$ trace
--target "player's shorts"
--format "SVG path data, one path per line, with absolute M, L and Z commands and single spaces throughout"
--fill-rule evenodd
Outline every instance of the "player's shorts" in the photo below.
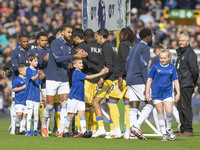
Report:
M 129 97 L 129 100 L 130 102 L 135 101 L 146 101 L 144 94 L 145 86 L 144 84 L 141 84 L 137 85 L 131 85 L 127 86 L 128 93 Z
M 26 100 L 26 103 L 27 109 L 32 109 L 36 111 L 39 111 L 40 107 L 40 102 L 33 101 L 29 100 Z
M 55 96 L 57 92 L 59 94 L 57 95 L 64 94 L 68 94 L 70 90 L 69 83 L 70 82 L 63 82 L 51 80 L 46 80 L 46 95 Z
M 85 96 L 84 97 L 85 99 L 85 103 L 87 103 L 91 104 L 94 98 L 95 92 L 96 94 L 97 83 L 93 83 L 86 80 L 85 79 L 84 86 Z
M 128 93 L 126 85 L 126 81 L 124 79 L 123 82 L 123 86 L 121 90 L 118 85 L 118 80 L 114 80 L 116 81 L 113 81 L 110 89 L 110 94 L 109 95 L 110 97 L 119 98 L 117 99 L 124 98 L 122 97 L 128 98 Z
M 46 89 L 41 89 L 42 99 L 43 100 L 47 100 L 46 95 Z
M 15 92 L 11 92 L 11 97 L 14 98 L 15 98 Z
M 61 101 L 58 95 L 58 94 L 55 95 L 55 99 L 54 103 L 61 103 Z
M 85 102 L 74 99 L 68 99 L 67 112 L 70 113 L 77 113 L 77 111 L 82 110 L 86 111 L 85 110 Z
M 154 104 L 158 104 L 163 102 L 164 101 L 174 102 L 174 101 L 173 97 L 169 97 L 167 98 L 162 100 L 154 99 L 153 102 Z
M 104 98 L 109 99 L 109 94 L 111 86 L 113 81 L 109 80 L 105 80 L 103 86 L 104 87 L 99 88 L 97 85 L 96 90 L 95 97 Z
M 27 114 L 27 107 L 24 105 L 20 104 L 16 104 L 15 107 L 15 111 L 17 112 L 21 112 L 25 114 Z

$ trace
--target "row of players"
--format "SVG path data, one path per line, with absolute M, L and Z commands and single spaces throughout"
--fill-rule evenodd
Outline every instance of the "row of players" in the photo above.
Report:
M 130 139 L 130 131 L 140 138 L 146 139 L 142 135 L 140 128 L 141 123 L 146 119 L 153 108 L 153 103 L 150 99 L 149 92 L 150 86 L 153 78 L 152 90 L 152 97 L 158 112 L 158 117 L 161 130 L 163 134 L 162 140 L 167 140 L 164 119 L 163 102 L 165 106 L 167 121 L 167 131 L 171 139 L 175 139 L 171 126 L 172 114 L 172 82 L 174 81 L 177 94 L 175 100 L 178 101 L 180 93 L 175 67 L 168 63 L 170 58 L 170 51 L 165 49 L 161 51 L 160 58 L 161 62 L 153 66 L 150 72 L 148 81 L 147 82 L 148 72 L 148 64 L 150 56 L 150 48 L 152 41 L 152 34 L 150 30 L 146 28 L 140 31 L 141 42 L 133 46 L 134 35 L 130 28 L 123 28 L 120 33 L 120 38 L 121 42 L 116 56 L 114 46 L 107 40 L 108 36 L 108 31 L 104 29 L 97 31 L 96 40 L 94 40 L 94 33 L 90 28 L 83 32 L 81 29 L 77 29 L 72 33 L 72 27 L 67 25 L 61 29 L 61 37 L 53 41 L 50 48 L 49 55 L 46 52 L 47 36 L 40 32 L 37 37 L 38 46 L 35 51 L 39 58 L 29 59 L 30 66 L 25 73 L 29 82 L 26 92 L 31 95 L 26 98 L 27 112 L 27 135 L 31 135 L 30 124 L 33 111 L 34 113 L 34 135 L 38 123 L 37 114 L 39 107 L 34 101 L 39 101 L 39 76 L 43 83 L 42 88 L 46 87 L 46 91 L 42 89 L 43 101 L 47 94 L 47 103 L 44 111 L 42 127 L 42 135 L 48 138 L 47 123 L 50 112 L 53 108 L 55 94 L 58 93 L 60 98 L 62 107 L 60 117 L 61 119 L 58 137 L 69 137 L 68 129 L 74 112 L 75 113 L 79 110 L 82 132 L 79 136 L 85 136 L 87 137 L 91 135 L 91 125 L 94 131 L 95 121 L 93 112 L 95 112 L 98 129 L 91 137 L 97 137 L 105 134 L 102 111 L 100 105 L 103 98 L 107 99 L 110 116 L 110 133 L 109 138 L 117 138 L 121 137 L 121 133 L 119 125 L 119 113 L 117 105 L 118 100 L 123 98 L 124 100 L 126 115 L 126 125 L 125 138 Z M 26 62 L 29 51 L 26 50 L 27 45 L 22 42 L 28 43 L 28 38 L 22 35 L 19 39 L 20 47 L 13 51 L 11 55 L 11 60 L 14 73 L 18 72 L 14 69 L 18 67 L 21 73 L 19 63 Z M 69 89 L 68 76 L 67 71 L 69 67 L 68 62 L 74 58 L 73 65 L 77 71 L 74 71 L 72 78 L 72 89 L 68 97 Z M 147 81 L 146 92 L 147 105 L 143 109 L 139 118 L 137 120 L 137 114 L 140 100 L 145 100 L 144 94 L 146 81 Z M 71 39 L 72 35 L 75 45 L 75 48 L 71 50 L 71 45 L 68 41 Z M 92 76 L 92 78 L 100 76 L 102 78 L 92 79 L 87 77 L 94 73 L 98 73 Z M 31 89 L 37 85 L 37 92 Z M 158 91 L 159 87 L 163 87 L 163 92 Z M 83 57 L 83 65 L 81 59 L 73 57 Z M 103 66 L 107 67 L 99 73 Z M 26 86 L 20 86 L 22 91 Z M 30 53 L 29 57 L 36 56 Z M 16 86 L 13 86 L 13 91 L 15 91 Z M 37 59 L 40 61 L 38 66 Z M 40 69 L 38 72 L 36 66 Z M 161 76 L 164 72 L 165 76 Z M 18 97 L 15 94 L 15 99 Z M 14 104 L 17 104 L 16 99 Z M 84 71 L 82 74 L 80 70 Z M 21 68 L 27 68 L 25 66 Z M 156 78 L 155 83 L 154 78 Z M 70 99 L 66 101 L 69 97 Z

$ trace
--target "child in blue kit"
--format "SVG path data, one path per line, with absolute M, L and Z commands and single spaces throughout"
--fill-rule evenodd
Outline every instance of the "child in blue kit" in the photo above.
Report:
M 173 95 L 172 97 L 173 89 L 173 82 L 176 90 L 175 103 L 176 101 L 177 103 L 180 98 L 180 90 L 178 78 L 175 66 L 169 63 L 171 56 L 171 52 L 167 49 L 162 49 L 160 52 L 159 56 L 160 62 L 153 65 L 149 73 L 145 91 L 146 91 L 145 95 L 148 102 L 152 98 L 158 114 L 158 120 L 161 132 L 163 134 L 162 139 L 162 141 L 167 141 L 168 137 L 167 134 L 169 135 L 169 139 L 174 141 L 176 137 L 173 132 L 171 128 L 171 124 L 173 115 L 172 110 L 173 112 Z M 166 117 L 167 131 L 165 125 L 164 110 L 165 109 L 166 113 Z M 151 97 L 150 94 L 150 87 L 151 89 Z
M 85 112 L 84 87 L 84 80 L 87 79 L 91 79 L 96 78 L 107 73 L 108 73 L 108 68 L 104 67 L 99 73 L 91 75 L 88 75 L 81 72 L 81 71 L 83 68 L 83 62 L 81 58 L 74 58 L 72 61 L 73 66 L 75 67 L 75 71 L 73 72 L 72 81 L 72 88 L 69 94 L 68 99 L 68 104 L 67 108 L 68 116 L 66 116 L 65 129 L 64 134 L 63 132 L 63 137 L 69 137 L 69 135 L 68 131 L 71 121 L 74 116 L 75 113 L 79 112 L 80 118 L 80 122 L 82 130 L 82 133 L 73 137 L 87 137 L 86 127 Z
M 17 114 L 16 119 L 16 124 L 15 133 L 16 135 L 21 134 L 25 134 L 26 118 L 27 111 L 26 110 L 26 95 L 27 97 L 26 85 L 28 82 L 26 78 L 26 72 L 28 65 L 24 63 L 20 63 L 18 66 L 18 68 L 19 76 L 18 76 L 13 80 L 12 85 L 12 92 L 15 92 L 15 109 Z M 21 132 L 19 130 L 20 128 Z M 13 126 L 12 128 L 14 128 Z
M 33 135 L 35 136 L 39 136 L 39 134 L 37 130 L 38 126 L 39 117 L 40 99 L 40 84 L 42 83 L 40 79 L 39 80 L 39 75 L 41 72 L 36 69 L 38 65 L 38 56 L 35 54 L 30 54 L 28 57 L 28 62 L 30 65 L 27 70 L 26 73 L 26 78 L 27 78 L 29 83 L 28 84 L 27 89 L 28 93 L 26 101 L 27 109 L 27 129 L 26 136 L 32 136 L 31 125 L 32 113 L 34 117 L 34 128 Z

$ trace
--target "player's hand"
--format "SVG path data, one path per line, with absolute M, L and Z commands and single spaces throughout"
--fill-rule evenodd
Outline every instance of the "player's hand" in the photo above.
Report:
M 103 85 L 104 82 L 101 78 L 98 82 L 98 86 L 100 89 Z
M 73 56 L 76 57 L 87 57 L 88 55 L 88 53 L 81 49 L 82 50 L 80 50 Z
M 118 80 L 118 85 L 119 89 L 122 89 L 123 87 L 123 81 L 122 77 L 119 77 Z
M 180 97 L 180 95 L 178 93 L 175 97 L 175 103 L 177 103 L 179 101 Z
M 102 74 L 107 74 L 109 71 L 110 70 L 106 67 L 105 67 L 100 71 L 100 74 L 104 75 Z
M 3 69 L 1 72 L 1 76 L 4 80 L 6 77 L 6 73 Z
M 43 72 L 42 71 L 39 75 L 39 77 L 42 81 L 46 76 L 47 75 Z
M 38 70 L 39 75 L 43 73 L 43 71 L 42 70 Z
M 44 61 L 48 61 L 49 59 L 49 54 L 47 54 L 44 58 L 43 56 Z
M 151 98 L 150 100 L 150 95 L 151 94 L 147 93 L 146 92 L 145 97 L 148 102 L 150 102 Z

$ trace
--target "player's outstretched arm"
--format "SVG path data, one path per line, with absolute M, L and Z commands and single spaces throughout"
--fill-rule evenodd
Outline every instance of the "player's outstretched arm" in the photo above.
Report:
M 180 88 L 179 81 L 178 80 L 174 80 L 174 84 L 176 91 L 175 102 L 178 102 L 180 98 Z
M 84 78 L 87 79 L 93 79 L 108 73 L 108 68 L 106 67 L 104 67 L 99 73 L 91 75 L 88 75 Z
M 145 88 L 145 97 L 147 101 L 148 101 L 152 100 L 150 98 L 150 89 L 152 81 L 152 78 L 148 78 L 147 81 Z
M 25 84 L 21 87 L 17 87 L 12 89 L 12 92 L 18 92 L 23 90 L 26 89 L 26 84 Z

